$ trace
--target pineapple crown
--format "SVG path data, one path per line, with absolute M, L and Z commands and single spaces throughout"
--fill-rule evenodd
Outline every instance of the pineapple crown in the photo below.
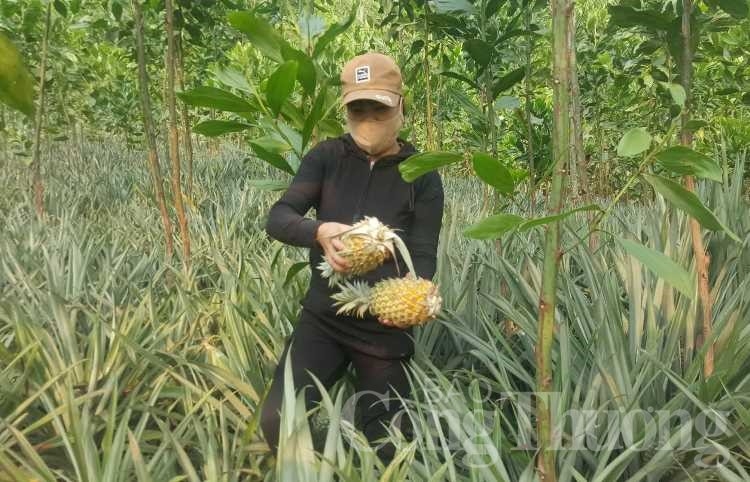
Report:
M 376 250 L 387 251 L 395 261 L 396 258 L 396 252 L 398 252 L 404 260 L 408 270 L 412 275 L 417 276 L 407 246 L 399 235 L 391 228 L 381 222 L 375 217 L 369 216 L 365 216 L 363 220 L 355 224 L 348 230 L 336 235 L 341 237 L 344 241 L 359 235 L 368 238 L 373 244 L 372 249 Z M 325 258 L 317 267 L 321 272 L 321 277 L 329 279 L 329 286 L 332 287 L 346 278 L 347 273 L 336 273 Z M 342 250 L 341 255 L 351 254 L 346 250 Z M 396 263 L 397 273 L 399 268 L 398 263 Z
M 334 306 L 339 307 L 337 314 L 348 313 L 356 313 L 358 317 L 363 317 L 370 308 L 372 289 L 366 282 L 360 281 L 349 282 L 346 281 L 338 283 L 339 291 L 331 296 L 335 301 Z

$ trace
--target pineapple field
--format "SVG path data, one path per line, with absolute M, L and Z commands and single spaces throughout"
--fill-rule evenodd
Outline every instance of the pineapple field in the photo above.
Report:
M 348 1 L 0 0 L 0 481 L 524 481 L 750 481 L 750 18 L 746 0 L 436 0 Z M 409 391 L 386 401 L 400 408 L 381 439 L 371 440 L 360 425 L 361 372 L 349 364 L 334 381 L 312 377 L 322 399 L 311 407 L 294 382 L 292 358 L 284 355 L 307 309 L 306 295 L 318 278 L 340 320 L 378 320 L 387 333 L 411 334 L 414 348 L 405 365 Z M 350 59 L 373 51 L 387 54 L 401 68 L 399 154 L 370 152 L 341 93 L 352 87 L 341 71 Z M 438 198 L 443 203 L 437 247 L 376 213 L 379 206 L 306 200 L 315 181 L 324 194 L 347 188 L 340 170 L 350 152 L 371 163 L 357 174 L 374 200 L 408 206 L 416 216 L 435 215 Z M 282 376 L 277 447 L 271 447 L 261 409 Z M 269 219 L 291 201 L 313 207 L 290 222 Z M 356 83 L 377 77 L 374 62 L 356 70 Z M 346 222 L 345 229 L 322 237 L 324 221 Z M 333 208 L 348 217 L 318 219 Z M 317 165 L 334 180 L 316 181 Z M 389 459 L 378 450 L 396 447 Z

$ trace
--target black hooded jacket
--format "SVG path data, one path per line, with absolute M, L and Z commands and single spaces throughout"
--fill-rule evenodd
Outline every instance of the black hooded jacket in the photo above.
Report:
M 414 146 L 401 140 L 401 152 L 380 159 L 371 166 L 366 154 L 358 147 L 348 133 L 339 137 L 321 142 L 308 152 L 288 189 L 270 209 L 266 227 L 268 235 L 289 245 L 310 248 L 309 258 L 312 274 L 309 290 L 302 302 L 303 308 L 311 312 L 329 334 L 340 341 L 367 353 L 384 358 L 395 358 L 414 354 L 412 330 L 385 326 L 369 314 L 362 318 L 337 314 L 330 295 L 335 292 L 321 276 L 317 266 L 323 259 L 323 250 L 315 239 L 317 229 L 324 221 L 352 224 L 366 216 L 374 216 L 397 232 L 404 239 L 412 258 L 416 272 L 420 277 L 431 279 L 435 273 L 437 248 L 442 219 L 444 198 L 441 178 L 437 172 L 427 173 L 411 183 L 404 182 L 398 169 L 399 163 L 416 152 Z M 392 260 L 360 278 L 371 284 L 382 278 L 403 276 L 407 271 L 399 257 L 399 271 Z M 318 219 L 304 217 L 311 208 L 315 208 Z

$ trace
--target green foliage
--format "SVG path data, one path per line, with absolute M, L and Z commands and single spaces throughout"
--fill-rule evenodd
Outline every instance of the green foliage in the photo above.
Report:
M 695 300 L 695 276 L 664 254 L 649 248 L 638 242 L 621 238 L 615 238 L 625 251 L 636 258 L 658 276 L 666 281 L 682 294 L 692 300 Z
M 472 158 L 472 163 L 477 176 L 486 183 L 490 185 L 503 194 L 509 194 L 513 192 L 515 188 L 515 181 L 510 171 L 497 160 L 484 153 L 475 153 Z
M 478 223 L 469 227 L 464 230 L 464 234 L 468 237 L 476 239 L 491 239 L 498 238 L 516 229 L 525 221 L 522 217 L 512 214 L 497 214 L 484 219 Z
M 447 308 L 438 320 L 414 331 L 419 351 L 408 366 L 411 385 L 404 416 L 413 422 L 413 434 L 394 429 L 387 438 L 398 445 L 397 458 L 385 468 L 363 436 L 350 422 L 346 407 L 356 388 L 348 375 L 323 393 L 323 403 L 308 413 L 298 392 L 284 392 L 281 464 L 270 457 L 257 424 L 258 407 L 297 317 L 307 281 L 303 252 L 269 241 L 263 230 L 263 215 L 278 196 L 261 191 L 245 180 L 273 176 L 273 171 L 258 162 L 243 163 L 230 146 L 212 158 L 198 151 L 195 190 L 190 208 L 196 257 L 188 274 L 164 263 L 157 211 L 150 200 L 150 178 L 140 154 L 109 142 L 106 146 L 61 144 L 64 159 L 50 177 L 51 185 L 91 187 L 49 190 L 52 223 L 29 222 L 32 198 L 20 182 L 18 167 L 0 171 L 0 220 L 5 229 L 0 245 L 0 330 L 3 334 L 0 396 L 12 403 L 1 404 L 6 451 L 0 453 L 6 475 L 21 480 L 222 480 L 237 482 L 251 478 L 310 480 L 389 480 L 533 481 L 535 449 L 522 444 L 533 436 L 533 405 L 520 395 L 531 392 L 541 266 L 542 230 L 526 229 L 507 234 L 500 257 L 494 244 L 462 237 L 464 227 L 484 217 L 479 179 L 445 175 L 446 210 L 436 278 Z M 746 478 L 744 460 L 750 424 L 747 414 L 750 349 L 746 322 L 750 313 L 750 252 L 728 238 L 712 236 L 708 248 L 718 265 L 712 275 L 717 322 L 715 331 L 717 376 L 702 378 L 696 306 L 684 289 L 684 271 L 691 259 L 687 217 L 658 198 L 653 202 L 620 203 L 603 223 L 600 247 L 593 251 L 577 239 L 589 227 L 585 211 L 565 217 L 560 257 L 558 342 L 554 348 L 558 410 L 572 423 L 560 425 L 560 471 L 571 480 L 664 480 L 687 469 L 695 480 Z M 726 223 L 746 239 L 750 228 L 742 187 L 744 159 L 730 160 L 739 167 L 723 184 L 705 183 L 700 191 Z M 524 218 L 530 206 L 523 200 L 506 215 Z M 726 464 L 703 464 L 706 457 L 722 457 Z M 629 251 L 619 240 L 640 240 Z M 657 415 L 674 415 L 669 424 Z M 482 463 L 466 454 L 483 454 Z
M 439 13 L 451 13 L 472 14 L 476 12 L 475 7 L 467 0 L 435 0 L 435 10 Z
M 525 75 L 525 69 L 521 67 L 510 72 L 497 79 L 492 86 L 492 99 L 495 100 L 499 94 L 508 90 L 521 81 L 522 81 Z
M 463 44 L 463 48 L 476 63 L 480 68 L 486 68 L 492 60 L 492 46 L 479 39 L 466 39 Z
M 649 184 L 675 207 L 687 213 L 700 222 L 703 227 L 713 231 L 724 231 L 733 239 L 738 242 L 741 242 L 738 236 L 725 226 L 716 216 L 713 212 L 703 205 L 698 197 L 675 182 L 669 179 L 662 177 L 648 174 L 643 176 Z
M 207 120 L 196 125 L 193 130 L 202 135 L 209 137 L 214 137 L 233 132 L 240 132 L 252 128 L 252 125 L 245 123 L 233 121 L 211 120 Z
M 655 156 L 660 166 L 667 170 L 677 174 L 694 176 L 711 180 L 718 182 L 723 182 L 722 170 L 714 160 L 687 147 L 683 146 L 673 146 L 656 153 Z
M 403 178 L 408 182 L 412 182 L 422 175 L 426 173 L 451 164 L 456 163 L 462 160 L 463 156 L 457 153 L 445 152 L 425 152 L 427 153 L 416 154 L 401 162 L 398 167 Z
M 250 145 L 257 156 L 272 166 L 283 171 L 293 175 L 295 171 L 289 164 L 282 154 L 283 150 L 286 146 L 281 149 L 274 150 L 265 146 L 265 145 L 257 140 L 255 141 L 250 141 Z
M 34 107 L 34 93 L 33 78 L 27 69 L 19 51 L 6 35 L 0 32 L 0 100 L 11 107 L 20 111 L 29 116 L 33 115 Z
M 286 61 L 280 65 L 276 71 L 269 77 L 266 92 L 266 99 L 271 110 L 274 116 L 278 115 L 283 105 L 287 100 L 289 96 L 292 92 L 297 74 L 299 64 L 295 61 Z
M 245 35 L 250 42 L 264 55 L 277 62 L 282 62 L 283 58 L 281 54 L 282 46 L 286 45 L 286 41 L 264 20 L 251 12 L 244 12 L 237 11 L 229 13 L 227 17 L 230 24 Z
M 504 213 L 492 215 L 469 227 L 464 230 L 464 234 L 470 238 L 479 239 L 495 239 L 500 238 L 509 233 L 514 232 L 522 232 L 532 228 L 545 225 L 551 223 L 561 221 L 574 214 L 583 211 L 588 211 L 599 210 L 599 207 L 594 205 L 587 205 L 557 214 L 537 218 L 527 219 L 511 214 Z
M 246 99 L 214 87 L 199 87 L 179 95 L 183 101 L 195 107 L 206 107 L 228 112 L 241 113 L 244 122 L 229 121 L 223 124 L 207 124 L 212 128 L 209 135 L 237 132 L 247 123 L 256 133 L 260 132 L 262 138 L 273 142 L 270 148 L 267 142 L 257 139 L 248 143 L 257 157 L 277 169 L 294 174 L 315 135 L 321 136 L 338 133 L 341 128 L 335 120 L 336 96 L 331 93 L 332 84 L 325 76 L 320 57 L 334 38 L 344 32 L 353 21 L 355 10 L 343 23 L 333 24 L 324 31 L 317 18 L 318 27 L 310 30 L 310 18 L 302 23 L 307 26 L 302 43 L 310 43 L 313 36 L 320 35 L 314 49 L 310 46 L 311 55 L 294 47 L 265 19 L 256 12 L 231 12 L 228 16 L 229 23 L 243 34 L 258 52 L 277 65 L 267 79 L 255 82 L 246 78 L 235 68 L 218 70 L 217 78 L 226 85 L 252 97 Z M 197 132 L 206 131 L 206 124 L 200 123 Z M 301 88 L 300 93 L 295 90 L 298 84 Z M 258 94 L 262 91 L 266 94 L 262 97 Z
M 686 93 L 684 88 L 679 84 L 671 83 L 665 85 L 674 101 L 680 108 L 684 107 L 686 99 Z
M 622 5 L 613 5 L 608 7 L 610 16 L 610 24 L 619 27 L 630 28 L 628 27 L 640 28 L 657 32 L 661 31 L 666 32 L 670 31 L 674 25 L 674 20 L 669 16 L 655 10 L 645 9 L 641 10 L 633 7 Z
M 329 46 L 335 39 L 348 30 L 356 18 L 357 8 L 357 2 L 353 3 L 350 11 L 347 17 L 341 22 L 331 24 L 325 32 L 320 36 L 315 45 L 312 56 L 317 58 L 323 55 L 327 50 Z
M 718 6 L 723 10 L 735 18 L 739 19 L 743 19 L 748 17 L 749 9 L 747 1 L 737 0 L 718 0 Z
M 227 91 L 215 87 L 201 86 L 185 92 L 181 92 L 177 94 L 182 101 L 194 106 L 213 108 L 229 112 L 246 113 L 253 112 L 258 108 L 253 106 L 250 102 Z
M 199 151 L 196 190 L 188 201 L 198 247 L 193 272 L 178 273 L 162 261 L 158 220 L 142 155 L 114 142 L 139 138 L 130 10 L 126 1 L 55 0 L 48 68 L 46 142 L 50 142 L 49 223 L 30 222 L 30 201 L 16 158 L 29 154 L 28 119 L 3 109 L 0 152 L 0 251 L 0 413 L 5 421 L 0 433 L 9 452 L 0 454 L 0 463 L 11 480 L 141 480 L 277 478 L 303 480 L 532 480 L 534 451 L 525 449 L 534 423 L 530 406 L 493 396 L 531 390 L 543 232 L 532 228 L 563 222 L 555 382 L 561 393 L 558 409 L 603 412 L 613 408 L 636 418 L 650 410 L 683 410 L 695 416 L 728 412 L 732 430 L 700 441 L 692 424 L 662 426 L 650 419 L 630 429 L 589 420 L 559 427 L 562 441 L 629 439 L 629 444 L 606 451 L 580 447 L 559 454 L 560 477 L 565 480 L 667 480 L 688 472 L 697 480 L 747 480 L 748 400 L 748 254 L 747 179 L 740 154 L 750 142 L 747 1 L 696 0 L 691 45 L 697 54 L 690 103 L 680 83 L 680 1 L 578 2 L 578 69 L 582 96 L 586 189 L 597 201 L 618 199 L 603 210 L 596 205 L 572 206 L 556 214 L 529 205 L 530 192 L 521 184 L 533 146 L 534 188 L 546 185 L 551 159 L 551 105 L 546 2 L 509 0 L 259 3 L 253 11 L 227 13 L 237 2 L 177 2 L 188 87 L 178 95 L 200 116 L 193 131 L 205 136 L 247 140 L 240 155 Z M 444 168 L 447 203 L 438 275 L 447 310 L 440 320 L 416 332 L 421 351 L 413 369 L 415 438 L 390 437 L 402 443 L 395 464 L 384 468 L 340 412 L 351 387 L 345 379 L 324 398 L 324 454 L 303 453 L 317 435 L 296 393 L 285 393 L 283 463 L 271 467 L 257 429 L 257 408 L 285 336 L 293 325 L 308 274 L 300 254 L 269 242 L 261 230 L 264 213 L 288 180 L 313 142 L 341 132 L 336 85 L 342 61 L 368 48 L 394 54 L 406 77 L 410 139 L 420 145 L 427 129 L 426 105 L 432 105 L 436 148 L 401 163 L 402 175 L 411 181 L 433 169 Z M 716 328 L 718 378 L 702 379 L 690 251 L 689 216 L 707 227 Z M 0 51 L 0 63 L 21 57 L 32 72 L 38 66 L 44 1 L 0 1 L 0 48 L 6 31 L 18 49 L 11 57 Z M 161 121 L 164 47 L 162 4 L 149 0 L 146 15 L 147 49 L 155 112 Z M 669 127 L 685 105 L 702 121 L 689 121 L 697 147 L 676 147 Z M 33 108 L 33 77 L 24 70 L 21 90 L 6 87 L 11 69 L 0 66 L 0 95 L 19 91 L 23 113 Z M 640 450 L 654 433 L 692 442 L 682 450 Z M 685 174 L 699 178 L 695 195 L 679 185 Z M 110 150 L 86 145 L 85 137 L 106 136 Z M 593 227 L 601 240 L 593 252 L 585 242 Z M 502 257 L 486 240 L 502 238 Z M 468 464 L 472 454 L 488 455 L 480 464 Z M 726 460 L 716 468 L 695 461 Z
M 632 128 L 625 133 L 621 139 L 617 147 L 617 154 L 624 157 L 632 157 L 642 153 L 650 147 L 651 143 L 651 135 L 643 128 Z

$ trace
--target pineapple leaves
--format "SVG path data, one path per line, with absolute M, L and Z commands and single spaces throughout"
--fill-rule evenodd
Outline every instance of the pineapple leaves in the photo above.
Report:
M 415 276 L 417 276 L 410 254 L 406 245 L 403 240 L 399 236 L 395 236 L 393 239 L 394 244 L 397 249 L 398 253 L 402 256 L 409 272 Z M 398 267 L 398 264 L 395 265 Z
M 695 297 L 695 278 L 683 267 L 664 254 L 631 240 L 615 237 L 615 239 L 623 248 L 626 252 L 636 258 L 645 266 L 677 290 L 693 301 Z
M 522 232 L 535 227 L 562 220 L 580 211 L 585 211 L 600 210 L 600 207 L 592 204 L 564 212 L 556 215 L 552 215 L 528 220 L 516 215 L 503 213 L 494 215 L 470 226 L 464 230 L 464 235 L 470 238 L 477 239 L 495 239 L 513 231 L 517 231 Z
M 310 263 L 306 262 L 298 262 L 292 265 L 288 270 L 284 281 L 282 286 L 287 287 L 291 283 L 298 273 L 305 269 Z
M 725 231 L 729 237 L 737 242 L 742 242 L 734 232 L 721 222 L 715 214 L 705 206 L 695 194 L 689 191 L 676 182 L 660 176 L 645 174 L 644 177 L 649 184 L 676 208 L 683 211 L 695 219 L 704 227 L 712 231 Z
M 335 301 L 334 306 L 339 307 L 337 314 L 349 313 L 350 314 L 356 312 L 357 316 L 362 317 L 370 308 L 370 300 L 372 289 L 367 283 L 359 281 L 351 282 L 346 281 L 338 284 L 339 288 L 338 292 L 330 296 Z

